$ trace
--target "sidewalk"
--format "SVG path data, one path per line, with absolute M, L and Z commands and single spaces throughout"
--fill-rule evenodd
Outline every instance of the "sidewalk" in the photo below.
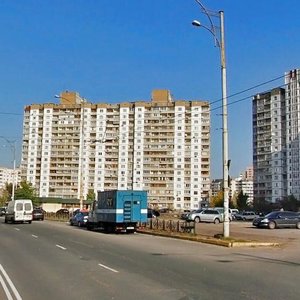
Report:
M 253 227 L 251 223 L 247 222 L 232 222 L 230 225 L 230 234 L 229 238 L 225 239 L 222 238 L 223 234 L 223 224 L 197 223 L 195 227 L 195 234 L 184 233 L 180 233 L 144 228 L 138 230 L 138 232 L 142 233 L 162 236 L 183 239 L 229 247 L 244 247 L 271 246 L 281 246 L 286 244 L 295 239 L 294 235 L 295 231 L 287 229 L 281 230 L 276 230 L 260 229 Z M 300 231 L 295 230 L 300 236 Z

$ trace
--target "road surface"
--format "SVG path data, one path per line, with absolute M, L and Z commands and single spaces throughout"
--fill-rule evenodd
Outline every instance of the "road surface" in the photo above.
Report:
M 106 234 L 88 231 L 61 223 L 47 221 L 28 224 L 5 224 L 0 218 L 0 299 L 35 300 L 61 299 L 68 300 L 99 300 L 113 299 L 130 300 L 134 299 L 151 300 L 155 299 L 178 300 L 223 299 L 300 299 L 300 290 L 298 286 L 300 270 L 300 251 L 293 246 L 289 248 L 227 248 L 187 241 L 139 234 Z

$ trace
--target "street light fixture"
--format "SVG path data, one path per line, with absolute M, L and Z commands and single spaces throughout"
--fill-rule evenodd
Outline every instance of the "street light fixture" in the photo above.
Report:
M 222 119 L 223 123 L 222 134 L 222 147 L 223 169 L 223 179 L 224 201 L 224 212 L 223 235 L 225 237 L 229 237 L 229 185 L 228 181 L 229 173 L 228 145 L 228 131 L 227 120 L 228 116 L 227 111 L 227 95 L 226 72 L 225 45 L 224 38 L 224 12 L 222 11 L 216 12 L 210 11 L 209 12 L 199 0 L 195 0 L 200 6 L 202 11 L 208 18 L 210 23 L 210 27 L 201 24 L 198 20 L 194 20 L 191 24 L 198 27 L 202 27 L 210 32 L 213 36 L 216 42 L 216 46 L 220 48 L 221 70 L 222 94 Z M 220 31 L 218 36 L 215 29 L 216 27 L 213 23 L 211 16 L 219 18 L 220 22 Z

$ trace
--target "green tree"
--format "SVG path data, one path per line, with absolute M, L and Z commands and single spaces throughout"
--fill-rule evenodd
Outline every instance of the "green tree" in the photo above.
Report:
M 224 195 L 223 191 L 219 191 L 216 196 L 211 197 L 210 206 L 215 207 L 223 207 L 224 205 Z
M 38 205 L 38 200 L 36 191 L 32 184 L 25 181 L 22 181 L 17 189 L 16 188 L 15 195 L 15 199 L 30 199 L 33 201 L 34 205 Z
M 86 199 L 89 200 L 95 200 L 96 198 L 96 196 L 93 190 L 91 189 L 87 191 L 89 192 L 88 193 Z
M 269 212 L 273 209 L 271 204 L 263 198 L 259 197 L 260 198 L 255 198 L 253 202 L 253 207 L 255 211 L 259 212 L 264 213 L 264 214 Z
M 248 209 L 248 203 L 247 205 L 248 195 L 244 194 L 241 190 L 236 199 L 237 207 L 240 211 L 242 211 Z
M 280 200 L 281 207 L 285 210 L 294 211 L 298 211 L 300 207 L 300 201 L 293 195 L 291 195 L 289 196 L 281 201 Z
M 4 187 L 1 190 L 0 202 L 0 206 L 5 206 L 7 202 L 11 200 L 12 194 L 12 183 L 6 183 Z

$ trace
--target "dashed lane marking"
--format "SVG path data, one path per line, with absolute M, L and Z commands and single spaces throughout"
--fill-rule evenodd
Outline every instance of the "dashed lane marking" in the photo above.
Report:
M 63 250 L 64 250 L 68 249 L 60 245 L 57 245 L 55 246 Z
M 120 272 L 107 266 L 102 264 L 98 264 L 99 266 L 103 268 L 111 271 L 115 273 L 119 273 Z

